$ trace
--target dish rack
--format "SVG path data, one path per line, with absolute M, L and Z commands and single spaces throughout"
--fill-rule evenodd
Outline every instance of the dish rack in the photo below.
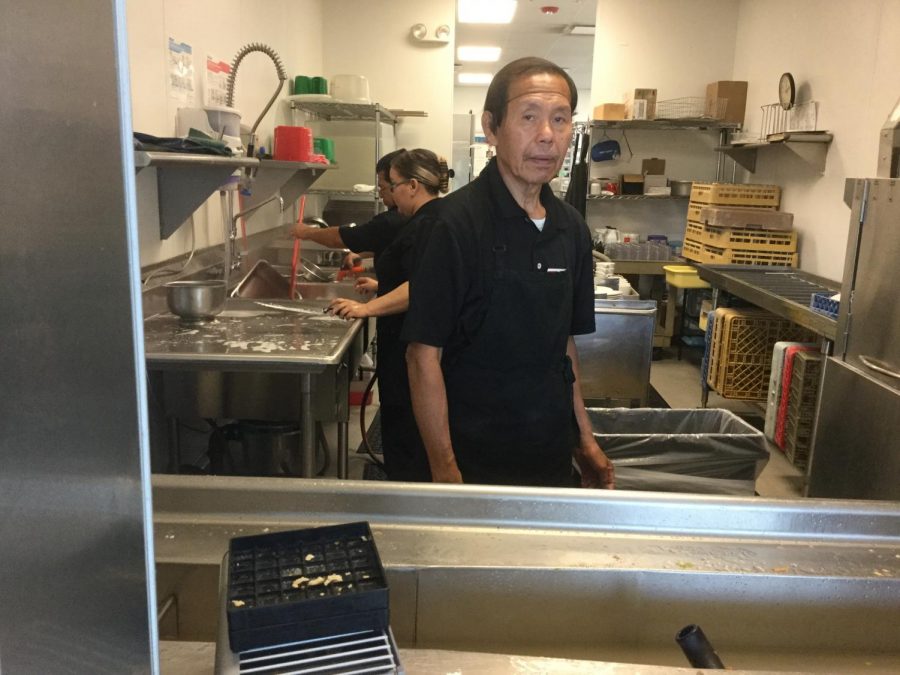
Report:
M 656 109 L 656 119 L 714 119 L 718 120 L 724 118 L 728 102 L 726 98 L 716 98 L 714 110 L 711 99 L 708 106 L 706 97 L 681 97 L 657 102 Z

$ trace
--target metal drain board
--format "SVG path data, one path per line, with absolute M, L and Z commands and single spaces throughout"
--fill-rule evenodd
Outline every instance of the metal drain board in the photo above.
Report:
M 837 293 L 840 289 L 840 284 L 790 267 L 775 267 L 697 264 L 699 276 L 714 286 L 807 328 L 831 340 L 836 339 L 837 321 L 814 311 L 809 307 L 812 294 L 818 292 Z
M 237 671 L 241 675 L 298 675 L 303 674 L 336 675 L 396 673 L 401 672 L 398 656 L 390 632 L 363 631 L 245 651 L 239 654 L 239 665 Z

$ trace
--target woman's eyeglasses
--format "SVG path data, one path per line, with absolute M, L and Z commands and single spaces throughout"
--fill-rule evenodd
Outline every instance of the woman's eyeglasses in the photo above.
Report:
M 394 182 L 390 182 L 389 184 L 389 188 L 391 192 L 393 192 L 395 188 L 401 185 L 410 183 L 413 179 L 407 179 L 402 181 Z

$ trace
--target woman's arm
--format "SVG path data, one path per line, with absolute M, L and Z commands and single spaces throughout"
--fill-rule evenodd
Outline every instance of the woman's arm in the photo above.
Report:
M 303 223 L 298 223 L 293 226 L 292 231 L 293 236 L 303 240 L 309 240 L 330 248 L 346 248 L 340 234 L 340 227 L 321 228 L 311 227 Z
M 409 282 L 405 282 L 391 292 L 373 299 L 366 303 L 362 303 L 348 299 L 336 299 L 330 303 L 329 309 L 336 315 L 346 319 L 386 316 L 405 312 L 409 305 Z

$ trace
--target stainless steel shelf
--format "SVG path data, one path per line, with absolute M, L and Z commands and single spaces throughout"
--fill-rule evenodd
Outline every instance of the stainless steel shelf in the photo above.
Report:
M 833 139 L 833 134 L 827 133 L 812 135 L 808 132 L 798 132 L 796 136 L 792 138 L 791 133 L 787 132 L 782 140 L 777 140 L 739 145 L 727 145 L 716 147 L 715 150 L 724 153 L 751 173 L 755 172 L 758 153 L 759 149 L 780 148 L 791 152 L 805 161 L 820 173 L 824 172 L 828 147 Z
M 828 292 L 835 293 L 840 291 L 840 283 L 826 279 L 789 267 L 772 267 L 733 265 L 714 265 L 694 263 L 698 270 L 700 278 L 718 288 L 791 321 L 833 341 L 836 337 L 837 321 L 814 311 L 809 306 L 811 295 L 816 292 Z
M 329 121 L 335 120 L 350 121 L 375 121 L 377 118 L 380 122 L 393 125 L 397 122 L 397 116 L 389 110 L 377 103 L 359 103 L 332 101 L 302 101 L 292 97 L 290 104 L 292 108 L 315 114 L 322 119 Z M 410 116 L 407 111 L 405 116 Z
M 157 172 L 158 203 L 161 239 L 168 239 L 209 196 L 222 186 L 235 171 L 247 167 L 257 167 L 261 162 L 256 158 L 144 151 L 136 151 L 135 156 L 135 168 L 137 172 L 147 168 L 155 168 Z
M 706 120 L 687 119 L 683 120 L 596 120 L 591 122 L 591 128 L 638 130 L 658 130 L 662 131 L 685 130 L 734 130 L 742 128 L 740 124 L 715 120 Z
M 643 200 L 685 200 L 689 199 L 689 196 L 666 195 L 625 195 L 603 196 L 590 195 L 586 198 L 590 201 L 613 201 L 622 200 L 626 201 Z
M 337 165 L 269 160 L 244 157 L 227 157 L 212 155 L 137 151 L 135 155 L 135 168 L 137 172 L 147 168 L 156 168 L 157 174 L 158 202 L 161 238 L 166 239 L 174 233 L 209 196 L 224 185 L 235 171 L 248 168 L 252 174 L 251 193 L 243 205 L 249 209 L 279 191 L 287 204 L 297 200 L 325 170 L 337 168 Z
M 252 181 L 250 185 L 251 195 L 244 200 L 244 208 L 249 209 L 266 199 L 276 192 L 279 192 L 286 205 L 292 203 L 308 191 L 309 187 L 327 170 L 339 168 L 337 164 L 330 164 L 295 162 L 275 160 L 260 160 L 257 168 L 252 173 Z

